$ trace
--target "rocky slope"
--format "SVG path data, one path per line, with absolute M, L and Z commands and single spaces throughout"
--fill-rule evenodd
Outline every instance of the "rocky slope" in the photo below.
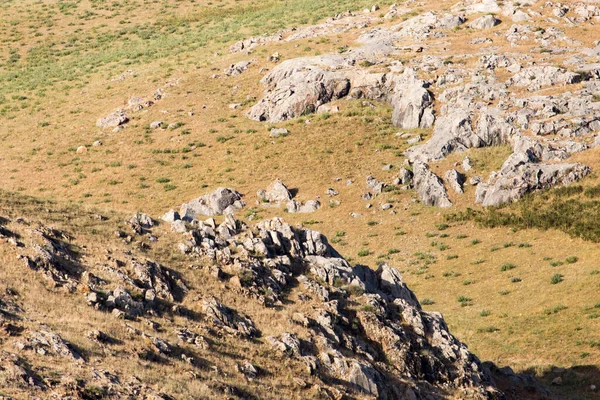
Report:
M 359 29 L 360 33 L 353 47 L 330 54 L 286 60 L 267 73 L 260 81 L 267 87 L 263 98 L 247 112 L 248 117 L 257 121 L 280 122 L 303 115 L 334 110 L 328 103 L 343 99 L 366 99 L 390 103 L 393 108 L 392 123 L 403 130 L 433 128 L 432 136 L 426 143 L 415 145 L 405 153 L 411 163 L 419 162 L 415 185 L 422 201 L 428 204 L 444 207 L 452 205 L 442 188 L 426 193 L 419 189 L 420 181 L 433 182 L 427 163 L 441 160 L 453 153 L 465 152 L 472 148 L 502 145 L 512 146 L 513 153 L 500 169 L 478 184 L 475 202 L 488 206 L 516 201 L 528 192 L 574 182 L 589 174 L 589 168 L 581 164 L 564 162 L 573 154 L 596 146 L 600 123 L 599 42 L 589 49 L 566 33 L 568 27 L 594 25 L 600 17 L 600 7 L 592 3 L 578 2 L 567 4 L 547 2 L 497 2 L 493 0 L 480 3 L 472 1 L 461 2 L 446 12 L 427 12 L 417 15 L 412 7 L 391 6 L 385 13 L 343 14 L 318 27 L 307 28 L 297 33 L 283 32 L 275 37 L 254 38 L 231 47 L 233 53 L 274 41 L 292 41 L 299 35 L 314 37 L 344 29 Z M 479 34 L 469 42 L 468 52 L 464 50 L 465 43 L 448 41 L 448 32 L 462 29 Z M 555 66 L 559 59 L 563 66 Z
M 104 255 L 95 253 L 87 233 L 70 232 L 48 226 L 42 221 L 8 215 L 2 219 L 3 254 L 15 264 L 3 273 L 0 322 L 2 329 L 0 379 L 4 396 L 50 398 L 233 398 L 281 398 L 285 397 L 410 399 L 457 398 L 496 399 L 504 398 L 489 370 L 450 333 L 440 313 L 424 311 L 396 268 L 382 263 L 376 271 L 361 265 L 352 265 L 342 258 L 321 234 L 307 228 L 289 226 L 281 217 L 263 221 L 251 228 L 228 213 L 220 223 L 197 214 L 183 222 L 176 218 L 165 226 L 140 213 L 121 223 L 118 218 L 80 212 L 75 219 L 94 220 L 94 229 L 115 230 L 114 235 L 103 238 Z M 139 376 L 139 368 L 163 371 L 176 381 L 174 374 L 186 373 L 180 379 L 202 383 L 199 393 L 188 389 L 166 390 L 152 378 Z M 38 312 L 35 306 L 39 298 L 70 308 L 69 323 L 47 325 L 52 317 Z M 533 382 L 504 370 L 504 376 L 512 376 L 511 390 L 535 389 L 540 397 L 546 392 Z M 290 370 L 294 381 L 263 391 L 284 368 Z M 220 190 L 210 195 L 226 209 L 232 190 Z M 183 254 L 166 265 L 148 255 L 174 252 Z M 223 358 L 224 345 L 230 354 L 245 348 L 246 358 Z M 276 325 L 261 316 L 279 314 Z M 88 321 L 80 327 L 73 324 L 82 318 Z

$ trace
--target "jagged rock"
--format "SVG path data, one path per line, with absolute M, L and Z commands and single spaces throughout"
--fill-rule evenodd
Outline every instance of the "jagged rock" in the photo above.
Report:
M 211 297 L 204 300 L 202 304 L 202 309 L 203 311 L 214 325 L 222 328 L 230 333 L 243 336 L 248 338 L 258 336 L 259 332 L 255 327 L 253 322 L 249 318 L 242 316 L 232 309 L 222 304 L 215 297 Z
M 304 69 L 304 61 L 288 60 L 280 64 L 264 77 L 262 82 L 268 86 L 270 90 L 262 101 L 251 108 L 248 114 L 249 118 L 258 121 L 279 122 L 302 115 L 316 112 L 319 106 L 347 95 L 350 86 L 349 81 L 340 74 L 315 67 Z
M 445 172 L 444 179 L 456 193 L 463 194 L 463 185 L 466 179 L 464 175 L 454 169 L 452 169 Z
M 242 199 L 242 195 L 233 189 L 219 187 L 213 192 L 200 197 L 182 205 L 180 211 L 180 215 L 182 216 L 182 220 L 195 220 L 197 215 L 213 216 L 215 215 L 230 214 L 246 206 Z
M 590 171 L 589 167 L 579 164 L 547 164 L 539 161 L 544 151 L 536 153 L 535 148 L 530 147 L 522 151 L 518 151 L 512 154 L 505 162 L 500 171 L 492 173 L 486 183 L 479 183 L 476 192 L 476 202 L 486 206 L 496 205 L 513 202 L 521 198 L 527 193 L 548 188 L 557 185 L 568 185 L 586 176 Z
M 376 179 L 371 175 L 368 175 L 366 179 L 366 184 L 368 189 L 372 190 L 373 194 L 377 195 L 381 193 L 385 187 L 386 186 L 384 182 L 381 182 Z M 366 200 L 367 200 L 371 198 L 370 196 L 367 198 L 362 198 Z
M 266 338 L 273 348 L 291 357 L 301 357 L 300 342 L 296 335 L 285 332 L 279 338 L 271 336 Z
M 128 223 L 136 233 L 141 234 L 145 229 L 149 229 L 154 226 L 154 222 L 151 217 L 146 214 L 141 213 L 137 212 L 128 222 Z
M 179 297 L 175 292 L 184 293 L 188 290 L 181 281 L 172 277 L 170 272 L 165 269 L 159 264 L 153 261 L 147 260 L 144 263 L 133 260 L 132 267 L 139 287 L 146 289 L 146 298 L 150 296 L 149 292 L 152 291 L 151 300 L 156 296 L 160 298 L 172 301 Z
M 96 126 L 102 129 L 118 127 L 128 122 L 129 120 L 124 110 L 119 109 L 112 113 L 98 119 L 96 123 Z
M 144 305 L 141 301 L 135 301 L 127 289 L 119 287 L 112 291 L 114 292 L 107 299 L 105 303 L 108 308 L 113 308 L 112 312 L 115 316 L 120 317 L 134 319 L 138 316 L 143 314 L 145 310 Z
M 492 15 L 485 15 L 483 16 L 478 18 L 469 24 L 469 27 L 473 29 L 488 29 L 500 24 L 502 22 L 496 18 Z
M 425 88 L 425 83 L 417 78 L 415 71 L 407 69 L 396 83 L 395 89 L 395 93 L 392 97 L 390 102 L 393 106 L 392 123 L 396 126 L 406 129 L 429 128 L 433 125 L 435 118 L 433 112 L 433 97 L 429 91 Z
M 472 125 L 472 113 L 459 109 L 438 119 L 435 125 L 433 135 L 427 143 L 410 148 L 405 154 L 412 160 L 418 159 L 424 162 L 442 159 L 454 152 L 463 152 L 470 148 L 490 146 L 505 144 L 516 132 L 515 128 L 510 125 L 500 111 L 496 109 L 482 109 L 475 131 Z
M 83 358 L 72 347 L 72 346 L 59 335 L 57 333 L 53 332 L 46 328 L 43 328 L 36 332 L 32 332 L 28 343 L 37 353 L 43 355 L 49 352 L 54 355 L 66 358 L 78 362 L 84 362 Z
M 280 179 L 277 179 L 269 185 L 265 190 L 259 190 L 257 195 L 261 201 L 268 202 L 275 202 L 277 203 L 290 201 L 293 197 L 289 190 L 288 190 L 286 186 Z
M 171 223 L 173 222 L 181 219 L 179 213 L 175 210 L 171 210 L 166 213 L 165 214 L 161 219 L 166 222 Z
M 445 188 L 440 178 L 430 171 L 428 165 L 419 161 L 415 161 L 413 165 L 414 181 L 414 185 L 420 199 L 425 204 L 431 206 L 435 206 L 444 208 L 452 206 L 452 203 L 449 199 Z

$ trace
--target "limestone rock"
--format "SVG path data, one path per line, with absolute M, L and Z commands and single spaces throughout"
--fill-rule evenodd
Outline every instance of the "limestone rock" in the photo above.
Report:
M 488 29 L 500 24 L 501 21 L 492 15 L 486 15 L 476 19 L 472 22 L 469 25 L 470 28 L 475 29 Z
M 430 171 L 428 165 L 420 161 L 415 161 L 413 165 L 414 181 L 415 188 L 421 201 L 426 205 L 440 207 L 444 208 L 452 206 L 452 202 L 449 199 L 445 188 L 440 178 Z
M 214 191 L 182 205 L 180 211 L 181 218 L 184 220 L 192 220 L 196 219 L 196 215 L 213 216 L 215 215 L 230 214 L 246 206 L 242 199 L 242 195 L 233 189 L 220 187 Z
M 128 122 L 129 120 L 124 110 L 119 109 L 97 120 L 96 126 L 102 129 L 118 127 Z

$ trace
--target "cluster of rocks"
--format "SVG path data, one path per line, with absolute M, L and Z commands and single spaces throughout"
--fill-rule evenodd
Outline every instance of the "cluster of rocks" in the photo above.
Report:
M 166 88 L 178 85 L 180 83 L 180 79 L 177 78 L 167 81 L 164 87 L 158 88 L 152 96 L 152 99 L 141 97 L 133 96 L 128 99 L 126 106 L 119 108 L 97 120 L 96 125 L 98 128 L 103 129 L 113 128 L 113 132 L 117 132 L 124 128 L 125 124 L 129 123 L 129 112 L 138 112 L 147 109 L 166 96 Z
M 343 98 L 383 101 L 392 104 L 392 123 L 402 129 L 433 128 L 433 134 L 427 142 L 415 145 L 406 152 L 406 156 L 416 170 L 414 185 L 423 203 L 444 207 L 451 205 L 444 186 L 448 185 L 457 193 L 462 193 L 462 185 L 467 179 L 450 171 L 442 179 L 429 170 L 428 163 L 444 159 L 450 154 L 488 146 L 510 146 L 515 149 L 501 170 L 493 173 L 485 183 L 480 177 L 470 177 L 482 181 L 475 200 L 486 205 L 495 205 L 518 199 L 527 192 L 552 186 L 568 184 L 585 176 L 590 170 L 579 164 L 553 165 L 546 153 L 535 157 L 523 157 L 517 148 L 522 141 L 533 137 L 539 146 L 552 148 L 551 152 L 564 154 L 562 159 L 599 143 L 600 122 L 598 96 L 600 84 L 594 81 L 600 73 L 594 49 L 579 51 L 572 45 L 582 45 L 567 36 L 561 28 L 537 29 L 519 23 L 544 16 L 511 2 L 502 5 L 494 0 L 480 2 L 468 1 L 459 4 L 449 13 L 426 12 L 389 27 L 381 26 L 363 30 L 357 41 L 358 46 L 342 53 L 303 57 L 284 61 L 267 73 L 261 81 L 266 87 L 263 98 L 248 111 L 248 118 L 259 121 L 278 122 L 318 111 L 330 102 Z M 556 67 L 552 59 L 537 61 L 530 54 L 516 53 L 498 55 L 491 49 L 482 48 L 477 54 L 453 55 L 468 58 L 479 57 L 477 65 L 471 68 L 456 65 L 439 56 L 427 54 L 413 57 L 406 65 L 393 58 L 407 51 L 403 43 L 417 41 L 434 44 L 436 39 L 447 37 L 449 31 L 468 22 L 472 29 L 494 28 L 492 36 L 504 36 L 509 43 L 517 44 L 531 38 L 542 46 L 555 46 L 559 41 L 569 46 L 559 51 L 574 54 L 565 64 L 571 67 Z M 569 7 L 548 2 L 544 7 L 555 15 L 571 12 Z M 597 7 L 577 5 L 575 13 L 593 18 Z M 563 88 L 565 93 L 558 95 L 539 94 L 535 92 L 549 87 Z M 500 19 L 490 13 L 500 13 L 517 24 L 504 28 Z M 375 72 L 367 66 L 385 64 L 388 72 Z M 436 76 L 427 80 L 420 78 L 416 68 Z M 510 74 L 508 79 L 499 79 L 500 70 Z M 489 13 L 470 21 L 470 14 Z M 511 193 L 500 196 L 494 188 Z M 577 83 L 583 84 L 572 91 L 567 89 Z
M 320 208 L 321 204 L 318 200 L 309 200 L 305 202 L 300 202 L 293 199 L 293 195 L 284 183 L 280 179 L 276 179 L 275 181 L 268 185 L 266 189 L 262 189 L 257 192 L 257 196 L 261 204 L 266 204 L 279 205 L 285 203 L 286 205 L 286 211 L 290 213 L 308 213 L 313 212 Z
M 211 260 L 209 270 L 216 279 L 228 280 L 231 288 L 267 306 L 280 306 L 295 279 L 304 287 L 298 300 L 308 304 L 318 304 L 310 314 L 298 313 L 293 314 L 293 321 L 311 332 L 306 338 L 290 332 L 266 338 L 276 352 L 304 363 L 308 371 L 326 381 L 331 377 L 347 383 L 351 391 L 387 398 L 410 398 L 422 396 L 428 391 L 416 382 L 428 382 L 434 386 L 442 384 L 478 398 L 502 398 L 475 355 L 450 334 L 440 314 L 423 311 L 416 297 L 406 286 L 397 270 L 385 264 L 375 271 L 363 266 L 352 266 L 335 251 L 321 234 L 309 229 L 292 227 L 279 218 L 263 221 L 252 229 L 229 215 L 222 224 L 215 228 L 213 219 L 205 220 L 201 226 L 186 233 L 180 247 L 185 253 Z M 249 337 L 258 335 L 250 317 L 236 313 L 213 297 L 203 301 L 203 312 L 212 318 L 214 325 L 221 327 L 231 334 Z M 351 311 L 347 304 L 350 297 L 362 304 L 360 312 Z M 389 365 L 378 363 L 378 359 L 388 359 Z

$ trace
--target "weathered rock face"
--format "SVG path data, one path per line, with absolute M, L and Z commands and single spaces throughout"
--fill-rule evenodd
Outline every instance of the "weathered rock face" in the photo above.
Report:
M 278 122 L 315 112 L 326 103 L 349 95 L 354 98 L 364 98 L 390 102 L 394 108 L 393 121 L 395 125 L 406 129 L 425 128 L 431 127 L 435 119 L 433 111 L 433 98 L 424 81 L 418 79 L 415 70 L 407 69 L 402 75 L 373 74 L 352 67 L 365 56 L 357 54 L 345 57 L 337 55 L 318 57 L 310 57 L 285 61 L 264 77 L 262 81 L 268 88 L 265 97 L 248 112 L 248 117 L 254 120 L 272 122 Z M 324 68 L 332 69 L 336 72 L 330 72 Z
M 253 322 L 249 318 L 240 315 L 234 310 L 222 304 L 216 298 L 212 297 L 203 301 L 202 306 L 203 311 L 212 322 L 216 326 L 224 329 L 230 333 L 250 338 L 258 335 L 259 333 L 256 329 Z
M 440 178 L 430 171 L 428 165 L 420 161 L 415 161 L 413 165 L 414 181 L 414 185 L 420 200 L 425 204 L 431 206 L 435 206 L 444 208 L 452 206 L 452 203 L 449 199 L 445 188 Z
M 463 186 L 465 182 L 465 176 L 459 172 L 454 169 L 446 171 L 444 178 L 451 188 L 457 193 L 462 194 L 463 192 Z
M 573 163 L 548 164 L 536 162 L 530 155 L 523 153 L 514 153 L 504 164 L 501 171 L 492 173 L 487 183 L 481 183 L 477 186 L 476 195 L 476 202 L 480 203 L 485 206 L 492 206 L 516 201 L 520 199 L 527 193 L 538 190 L 546 189 L 557 185 L 562 186 L 568 185 L 577 181 L 589 174 L 590 168 L 581 164 Z
M 230 214 L 246 206 L 242 199 L 242 195 L 233 189 L 227 188 L 218 188 L 213 192 L 195 199 L 182 205 L 180 211 L 181 218 L 184 220 L 194 220 L 196 215 L 213 216 L 215 215 Z
M 417 78 L 416 73 L 410 70 L 406 70 L 400 79 L 397 81 L 395 89 L 390 101 L 393 107 L 392 122 L 395 125 L 404 129 L 429 128 L 433 125 L 435 118 L 433 112 L 433 97 L 429 91 L 425 88 L 425 83 Z
M 521 52 L 497 54 L 485 45 L 495 42 L 490 38 L 476 38 L 471 43 L 483 46 L 475 67 L 457 63 L 426 51 L 429 42 L 438 45 L 447 35 L 446 30 L 456 28 L 467 21 L 465 14 L 488 14 L 469 20 L 469 26 L 474 29 L 496 28 L 501 21 L 492 14 L 502 15 L 517 22 L 549 17 L 538 11 L 529 8 L 533 3 L 499 3 L 495 0 L 476 1 L 466 0 L 454 6 L 449 13 L 427 12 L 404 19 L 393 26 L 378 26 L 363 30 L 354 47 L 342 53 L 300 58 L 283 62 L 266 75 L 262 82 L 268 87 L 264 99 L 250 110 L 249 115 L 253 119 L 276 122 L 317 110 L 329 101 L 343 97 L 387 102 L 392 105 L 392 124 L 404 129 L 427 129 L 433 127 L 433 134 L 427 142 L 421 144 L 421 134 L 415 134 L 408 144 L 415 145 L 404 154 L 411 161 L 430 162 L 440 160 L 455 152 L 466 152 L 471 148 L 511 145 L 516 137 L 529 133 L 545 136 L 557 135 L 574 140 L 570 145 L 561 145 L 562 160 L 573 152 L 584 150 L 597 141 L 590 140 L 590 135 L 600 130 L 599 105 L 595 99 L 599 91 L 598 83 L 591 81 L 600 77 L 596 48 L 586 49 L 582 52 L 568 49 L 583 45 L 568 36 L 563 28 L 533 29 L 533 25 L 517 23 L 505 28 L 495 29 L 495 34 L 507 39 L 511 45 L 520 46 L 530 41 L 557 54 L 574 53 L 564 64 L 570 69 L 558 67 L 546 60 L 535 60 L 530 54 Z M 551 95 L 524 96 L 521 87 L 533 92 L 550 87 L 563 87 L 584 81 L 584 88 L 574 85 L 576 92 Z M 592 11 L 579 6 L 575 20 L 588 21 L 596 16 L 598 6 Z M 392 18 L 410 11 L 396 6 L 391 8 L 384 18 Z M 557 14 L 573 13 L 572 8 L 556 5 Z M 396 56 L 404 55 L 408 49 L 414 53 L 410 59 L 399 62 Z M 435 77 L 427 81 L 419 79 L 422 70 Z M 452 56 L 467 60 L 475 55 L 459 53 Z M 388 70 L 370 69 L 369 65 L 385 65 Z M 283 33 L 280 40 L 293 40 L 294 35 Z M 497 74 L 500 70 L 513 74 L 509 79 Z M 543 146 L 555 148 L 550 138 Z M 548 149 L 558 157 L 558 149 Z M 341 81 L 344 90 L 337 90 Z
M 347 95 L 349 90 L 349 81 L 340 74 L 324 70 L 318 67 L 306 68 L 302 65 L 297 64 L 292 60 L 281 64 L 263 78 L 263 82 L 269 85 L 269 90 L 263 100 L 251 108 L 248 114 L 249 118 L 257 121 L 278 122 L 316 112 L 319 106 Z

